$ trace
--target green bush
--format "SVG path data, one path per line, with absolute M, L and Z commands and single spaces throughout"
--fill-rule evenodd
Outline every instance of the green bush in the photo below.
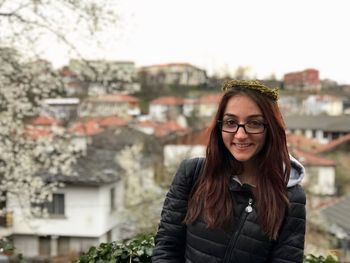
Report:
M 320 256 L 317 257 L 311 254 L 309 255 L 304 256 L 304 260 L 303 263 L 339 263 L 339 261 L 337 259 L 330 255 L 326 257 Z
M 91 247 L 88 252 L 83 254 L 78 260 L 74 261 L 74 263 L 104 263 L 108 262 L 119 263 L 129 263 L 134 262 L 147 263 L 151 262 L 151 257 L 154 246 L 154 235 L 144 235 L 122 243 L 113 242 L 109 243 L 102 243 L 97 247 Z
M 79 259 L 72 263 L 105 263 L 109 262 L 118 263 L 130 263 L 134 262 L 145 263 L 151 263 L 151 257 L 154 246 L 154 235 L 150 234 L 137 237 L 131 240 L 121 243 L 114 242 L 108 243 L 103 243 L 96 247 L 91 247 L 88 252 L 83 254 Z M 315 256 L 311 254 L 309 255 L 305 255 L 304 258 L 303 263 L 339 263 L 339 261 L 330 255 L 326 257 L 320 256 Z

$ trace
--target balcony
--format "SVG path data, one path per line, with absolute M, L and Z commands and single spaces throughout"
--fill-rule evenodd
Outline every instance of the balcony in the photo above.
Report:
M 13 212 L 6 212 L 5 214 L 1 215 L 0 216 L 0 237 L 8 236 L 12 234 L 13 230 L 12 228 L 13 222 Z

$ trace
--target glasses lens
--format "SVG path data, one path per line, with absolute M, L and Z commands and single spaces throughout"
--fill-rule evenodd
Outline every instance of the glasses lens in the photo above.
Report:
M 226 120 L 222 122 L 222 130 L 229 132 L 235 132 L 237 131 L 238 125 L 235 121 L 230 120 Z
M 264 132 L 265 127 L 263 122 L 258 121 L 250 121 L 245 124 L 245 129 L 247 133 L 260 133 Z
M 245 132 L 249 134 L 254 134 L 263 133 L 265 129 L 265 126 L 263 122 L 254 120 L 252 121 L 248 121 L 247 123 L 243 124 L 239 124 L 236 122 L 232 120 L 225 120 L 221 122 L 220 121 L 222 131 L 232 133 L 236 133 L 240 127 L 244 128 Z

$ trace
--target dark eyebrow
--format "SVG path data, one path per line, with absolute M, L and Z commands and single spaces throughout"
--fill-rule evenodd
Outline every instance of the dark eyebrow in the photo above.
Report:
M 248 118 L 254 118 L 259 117 L 263 118 L 263 115 L 259 114 L 252 114 L 254 115 L 249 115 Z M 233 114 L 227 113 L 225 113 L 223 117 L 227 116 L 228 117 L 232 117 L 237 118 L 237 116 Z

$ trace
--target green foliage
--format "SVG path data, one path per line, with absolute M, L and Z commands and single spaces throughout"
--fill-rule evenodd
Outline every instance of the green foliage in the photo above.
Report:
M 318 257 L 311 254 L 305 256 L 304 259 L 303 263 L 339 263 L 339 261 L 337 259 L 330 255 L 329 254 L 326 258 L 322 256 L 318 256 Z
M 74 263 L 105 263 L 109 262 L 118 263 L 128 263 L 135 262 L 146 263 L 151 262 L 151 255 L 153 250 L 154 244 L 154 235 L 144 235 L 122 243 L 113 242 L 109 243 L 103 243 L 98 247 L 91 247 L 87 253 L 82 255 L 78 260 L 74 261 Z
M 14 249 L 14 248 L 11 242 L 6 238 L 1 238 L 0 241 L 0 251 L 7 253 L 12 253 Z
M 130 240 L 123 243 L 114 242 L 108 243 L 103 243 L 96 247 L 91 247 L 88 252 L 83 254 L 80 258 L 72 263 L 105 263 L 109 262 L 120 263 L 129 263 L 133 262 L 146 263 L 151 263 L 151 257 L 154 246 L 154 235 L 150 234 L 148 235 L 143 235 Z M 322 256 L 317 256 L 310 254 L 304 256 L 303 263 L 339 263 L 338 259 L 330 255 L 326 257 Z

